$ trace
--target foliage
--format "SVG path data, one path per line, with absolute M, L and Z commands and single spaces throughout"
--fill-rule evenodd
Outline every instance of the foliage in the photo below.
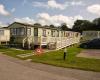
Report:
M 73 29 L 71 30 L 81 32 L 87 30 L 100 30 L 100 18 L 97 18 L 95 19 L 91 22 L 88 20 L 77 20 L 74 22 Z
M 50 27 L 52 28 L 56 27 L 55 26 L 51 24 Z
M 95 25 L 95 29 L 98 30 L 100 30 L 100 18 L 97 18 L 93 20 L 93 24 Z
M 39 23 L 35 23 L 34 26 L 41 26 L 41 24 Z
M 94 24 L 91 22 L 87 20 L 76 20 L 74 24 L 73 29 L 75 31 L 81 32 L 87 30 L 93 30 Z
M 62 23 L 60 27 L 62 29 L 60 30 L 65 30 L 66 31 L 70 30 L 67 25 L 66 23 Z

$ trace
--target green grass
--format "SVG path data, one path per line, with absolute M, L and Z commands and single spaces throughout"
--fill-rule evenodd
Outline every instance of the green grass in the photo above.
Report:
M 8 48 L 4 46 L 0 46 L 0 52 L 4 52 L 2 53 L 13 57 L 20 58 L 15 55 L 23 54 L 32 53 L 32 50 L 17 50 L 13 48 Z
M 77 57 L 75 56 L 82 50 L 84 49 L 79 48 L 76 46 L 72 47 L 71 47 L 67 49 L 68 51 L 68 53 L 65 62 L 63 59 L 63 50 L 54 51 L 43 54 L 38 56 L 38 55 L 33 56 L 25 58 L 22 59 L 24 59 L 31 58 L 33 62 L 37 62 L 46 64 L 58 66 L 70 68 L 80 69 L 84 70 L 88 70 L 100 72 L 100 59 L 91 59 L 87 58 Z M 16 57 L 17 54 L 29 53 L 33 51 L 29 50 L 22 51 L 14 50 L 13 50 L 9 48 L 3 48 L 1 49 L 0 47 L 0 52 L 6 52 L 4 53 L 10 56 Z

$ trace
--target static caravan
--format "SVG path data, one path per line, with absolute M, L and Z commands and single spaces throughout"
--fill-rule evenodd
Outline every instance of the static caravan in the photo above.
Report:
M 98 38 L 100 38 L 100 31 L 83 31 L 82 36 L 82 41 L 87 41 L 92 40 Z
M 10 40 L 10 30 L 7 28 L 0 28 L 0 44 L 5 43 L 7 44 Z
M 45 26 L 35 25 L 34 25 L 23 23 L 16 22 L 12 23 L 11 25 L 9 25 L 11 37 L 11 42 L 15 44 L 19 44 L 23 46 L 23 47 L 27 46 L 29 49 L 33 47 L 32 46 L 36 45 L 43 46 L 47 46 L 50 50 L 50 48 L 53 49 L 59 49 L 72 44 L 78 43 L 80 38 L 80 34 L 77 32 L 67 31 L 63 31 L 56 27 L 52 28 L 47 26 L 43 27 Z

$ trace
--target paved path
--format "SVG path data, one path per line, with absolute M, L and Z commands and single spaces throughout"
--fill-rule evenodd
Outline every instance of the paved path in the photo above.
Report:
M 0 80 L 100 80 L 100 74 L 99 72 L 85 71 L 73 69 L 64 68 L 51 66 L 50 65 L 46 65 L 38 63 L 35 63 L 24 61 L 14 58 L 1 54 L 0 55 Z
M 78 53 L 77 57 L 81 57 L 90 58 L 100 59 L 100 50 L 98 49 L 86 49 L 88 50 L 83 50 L 79 55 Z

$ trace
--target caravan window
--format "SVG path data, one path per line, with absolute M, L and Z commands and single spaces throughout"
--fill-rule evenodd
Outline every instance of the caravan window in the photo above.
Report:
M 66 34 L 64 30 L 64 37 L 66 37 Z
M 63 31 L 61 31 L 61 37 L 63 37 Z
M 20 35 L 24 35 L 25 33 L 25 28 L 21 28 L 20 33 Z
M 16 35 L 24 35 L 25 31 L 24 28 L 17 28 L 16 31 Z
M 31 34 L 31 28 L 28 28 L 27 31 L 27 35 L 30 36 Z
M 45 38 L 46 36 L 46 29 L 43 29 L 43 32 L 42 34 Z
M 54 37 L 55 37 L 55 30 L 51 30 L 51 36 Z
M 23 28 L 15 28 L 11 29 L 11 34 L 14 35 L 24 35 L 25 31 L 25 29 Z
M 20 31 L 21 32 L 19 28 L 16 28 L 16 35 L 20 35 Z
M 53 38 L 53 31 L 51 31 L 51 35 Z
M 15 27 L 13 30 L 12 28 L 12 34 L 15 35 L 16 35 L 17 31 Z
M 4 30 L 0 30 L 0 35 L 4 35 Z
M 34 36 L 38 36 L 38 28 L 34 28 Z
M 14 35 L 15 35 L 15 28 L 11 29 L 11 34 Z
M 59 37 L 59 31 L 57 31 L 57 37 Z
M 75 37 L 78 37 L 78 33 L 76 33 Z

